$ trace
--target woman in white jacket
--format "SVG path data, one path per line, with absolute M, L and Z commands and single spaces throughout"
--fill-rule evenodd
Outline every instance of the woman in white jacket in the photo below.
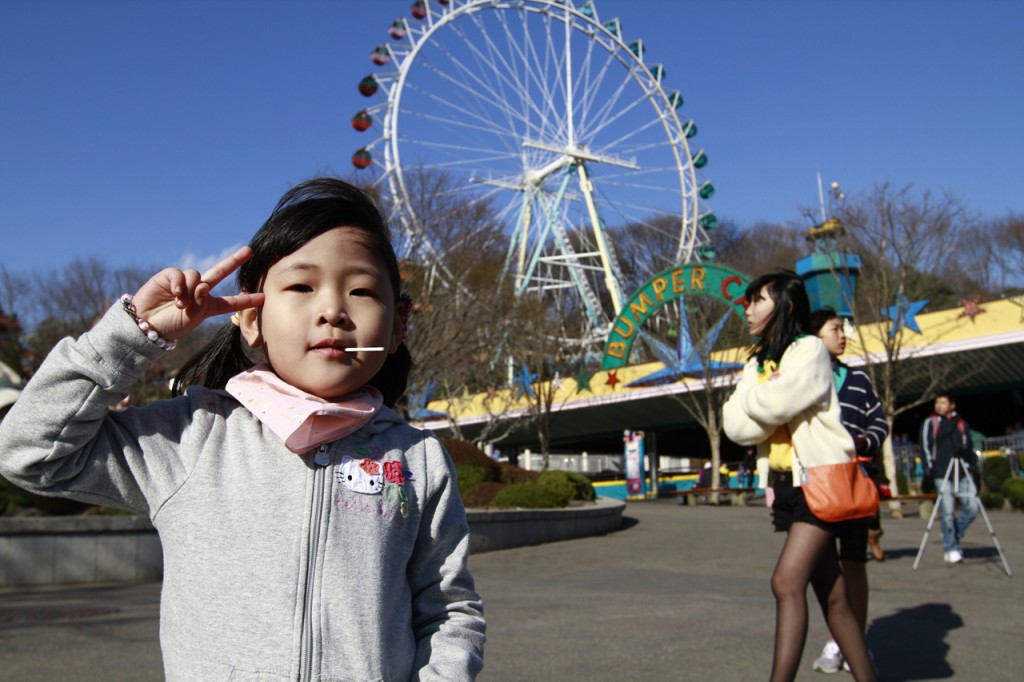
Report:
M 855 453 L 854 442 L 842 424 L 833 379 L 829 354 L 820 339 L 806 335 L 810 304 L 801 279 L 794 273 L 785 271 L 758 277 L 746 290 L 748 327 L 756 341 L 737 388 L 724 407 L 724 426 L 728 438 L 741 445 L 757 445 L 760 457 L 768 456 L 771 472 L 769 497 L 775 529 L 788 534 L 772 576 L 772 588 L 777 601 L 775 646 L 771 680 L 794 680 L 807 636 L 807 584 L 812 584 L 829 628 L 858 682 L 876 680 L 860 625 L 849 605 L 834 540 L 843 526 L 818 520 L 807 506 L 800 486 L 806 467 L 848 461 Z

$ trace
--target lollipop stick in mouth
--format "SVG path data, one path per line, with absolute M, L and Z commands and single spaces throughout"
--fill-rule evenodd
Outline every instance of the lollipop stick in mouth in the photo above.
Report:
M 382 351 L 385 349 L 382 347 L 350 347 L 343 349 L 347 352 L 357 352 Z

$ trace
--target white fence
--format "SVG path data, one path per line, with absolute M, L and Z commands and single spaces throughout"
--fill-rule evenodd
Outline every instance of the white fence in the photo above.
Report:
M 590 454 L 586 452 L 581 453 L 553 453 L 549 455 L 549 469 L 553 469 L 590 474 L 613 472 L 623 474 L 624 458 L 623 454 Z M 518 466 L 528 470 L 538 471 L 544 468 L 544 457 L 540 454 L 526 450 L 518 455 Z M 689 470 L 691 466 L 691 459 L 683 457 L 659 456 L 658 470 Z
M 1024 454 L 1024 433 L 1018 433 L 1013 435 L 1001 437 L 987 438 L 983 441 L 983 451 L 997 451 L 1003 456 L 1008 458 L 1011 470 L 1013 476 L 1018 477 L 1022 476 L 1020 456 Z
M 981 451 L 986 453 L 997 452 L 1002 456 L 1007 458 L 1013 476 L 1018 477 L 1022 476 L 1020 457 L 1024 452 L 1024 434 L 1017 434 L 1009 436 L 986 438 L 982 441 Z M 915 444 L 896 446 L 894 452 L 896 466 L 897 470 L 902 472 L 912 482 L 920 480 L 922 473 L 922 466 L 923 452 L 919 445 Z
M 549 457 L 549 468 L 588 474 L 608 473 L 609 472 L 623 474 L 624 458 L 623 454 L 593 454 L 583 453 L 552 453 Z M 983 441 L 982 450 L 986 452 L 997 451 L 1008 458 L 1014 476 L 1022 476 L 1020 455 L 1024 455 L 1024 433 L 1011 436 L 987 438 Z M 921 459 L 923 452 L 917 444 L 894 446 L 896 468 L 912 482 L 920 480 L 922 474 Z M 659 456 L 658 469 L 665 471 L 691 471 L 699 467 L 704 461 L 683 457 Z M 518 455 L 518 465 L 526 470 L 538 471 L 544 468 L 544 460 L 541 454 L 526 450 Z

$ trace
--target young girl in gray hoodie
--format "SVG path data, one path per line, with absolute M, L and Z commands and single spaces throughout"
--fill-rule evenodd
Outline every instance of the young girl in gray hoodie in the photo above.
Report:
M 473 680 L 481 669 L 485 627 L 482 605 L 467 567 L 468 527 L 448 456 L 434 435 L 408 426 L 392 408 L 404 390 L 411 362 L 403 341 L 409 305 L 400 297 L 399 269 L 383 216 L 365 193 L 339 180 L 317 178 L 287 192 L 252 242 L 205 273 L 167 268 L 113 306 L 91 331 L 57 345 L 23 392 L 0 429 L 0 473 L 30 491 L 127 509 L 151 517 L 165 551 L 160 639 L 168 680 Z M 177 375 L 174 399 L 111 412 L 150 363 L 207 318 L 229 313 L 233 319 Z M 210 290 L 237 269 L 240 294 L 217 297 Z

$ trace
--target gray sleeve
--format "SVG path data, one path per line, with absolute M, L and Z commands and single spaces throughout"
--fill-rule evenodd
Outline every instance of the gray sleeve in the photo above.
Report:
M 455 484 L 454 468 L 440 443 L 432 436 L 426 440 L 428 471 L 428 496 L 423 503 L 420 531 L 409 569 L 409 578 L 413 599 L 413 626 L 417 640 L 416 669 L 415 680 L 433 680 L 448 682 L 474 680 L 482 668 L 485 627 L 482 604 L 466 564 L 469 548 L 469 530 L 464 509 Z
M 0 426 L 0 473 L 19 486 L 36 493 L 123 508 L 153 516 L 161 502 L 169 496 L 186 477 L 189 464 L 177 458 L 179 437 L 188 418 L 190 399 L 182 398 L 118 412 L 108 408 L 127 395 L 143 369 L 164 351 L 148 341 L 119 306 L 113 306 L 94 328 L 76 340 L 64 339 L 48 355 Z

